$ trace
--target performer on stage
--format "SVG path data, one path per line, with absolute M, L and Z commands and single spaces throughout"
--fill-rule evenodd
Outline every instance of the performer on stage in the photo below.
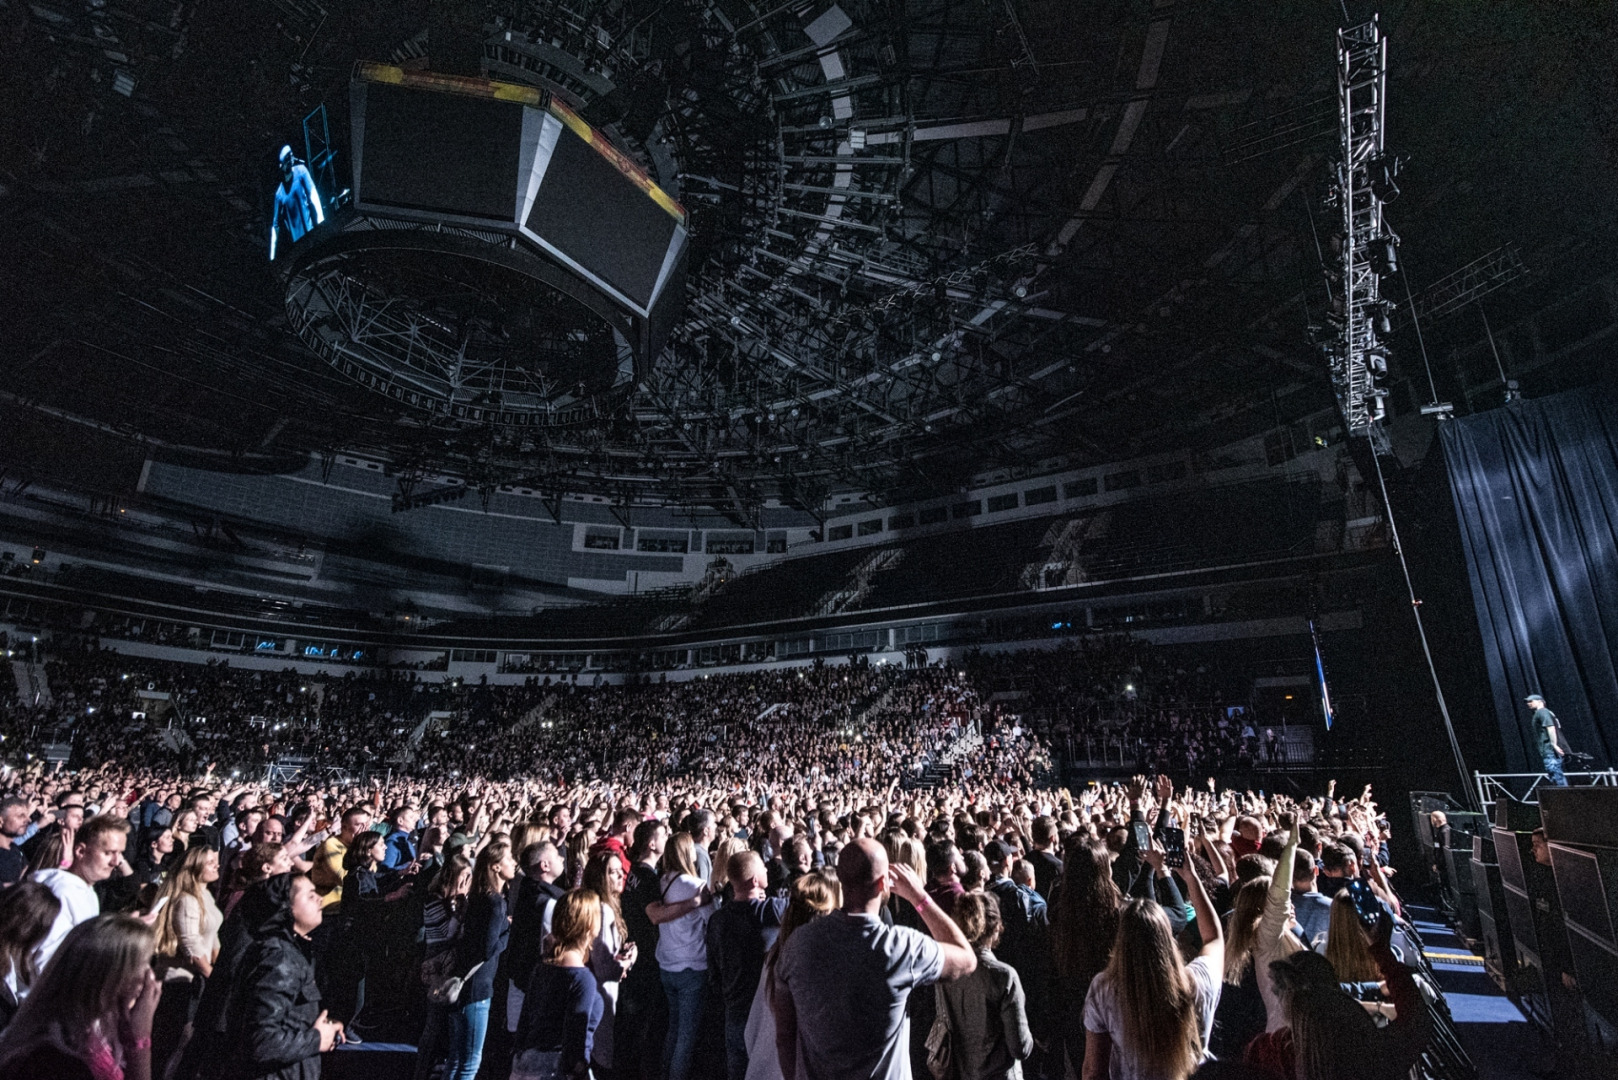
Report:
M 1556 786 L 1568 786 L 1562 767 L 1562 759 L 1567 751 L 1559 737 L 1559 723 L 1554 713 L 1546 706 L 1545 700 L 1540 694 L 1531 694 L 1525 700 L 1534 716 L 1536 743 L 1542 759 L 1544 770 L 1551 783 Z

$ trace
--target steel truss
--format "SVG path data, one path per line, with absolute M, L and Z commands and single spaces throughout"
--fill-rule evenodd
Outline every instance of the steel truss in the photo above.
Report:
M 1388 272 L 1389 246 L 1397 242 L 1383 220 L 1383 200 L 1374 188 L 1385 159 L 1385 131 L 1387 47 L 1376 16 L 1367 22 L 1337 31 L 1338 99 L 1341 157 L 1337 164 L 1336 193 L 1342 217 L 1342 252 L 1343 326 L 1340 340 L 1331 355 L 1331 374 L 1345 424 L 1352 435 L 1371 436 L 1384 416 L 1388 350 L 1377 334 L 1378 320 L 1385 320 L 1389 309 L 1380 295 L 1379 258 L 1382 273 Z

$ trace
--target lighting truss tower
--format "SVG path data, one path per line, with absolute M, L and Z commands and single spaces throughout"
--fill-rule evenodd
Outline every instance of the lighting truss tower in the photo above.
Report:
M 1377 330 L 1388 326 L 1389 307 L 1380 296 L 1380 275 L 1391 272 L 1396 240 L 1383 220 L 1383 179 L 1388 160 L 1385 155 L 1386 43 L 1376 17 L 1367 22 L 1337 31 L 1338 95 L 1341 157 L 1337 165 L 1336 193 L 1342 217 L 1342 252 L 1343 324 L 1341 337 L 1330 352 L 1334 388 L 1350 435 L 1371 437 L 1374 446 L 1386 442 L 1380 423 L 1385 415 L 1387 349 Z

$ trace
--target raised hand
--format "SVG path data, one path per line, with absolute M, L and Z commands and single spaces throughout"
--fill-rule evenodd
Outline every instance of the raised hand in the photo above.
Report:
M 924 905 L 927 900 L 923 881 L 910 866 L 902 863 L 889 865 L 888 882 L 890 891 L 919 908 Z
M 133 1041 L 145 1040 L 149 1043 L 153 1027 L 153 1018 L 162 993 L 162 986 L 150 967 L 144 969 L 138 992 L 124 1012 L 122 1023 L 128 1037 Z

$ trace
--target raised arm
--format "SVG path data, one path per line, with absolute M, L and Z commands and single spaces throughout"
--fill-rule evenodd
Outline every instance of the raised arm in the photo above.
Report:
M 977 955 L 956 924 L 925 891 L 920 879 L 909 866 L 898 864 L 889 867 L 890 887 L 895 894 L 908 901 L 915 907 L 931 935 L 941 948 L 944 960 L 941 981 L 951 981 L 973 973 L 977 966 Z
M 1286 932 L 1293 915 L 1291 892 L 1293 869 L 1300 837 L 1299 823 L 1295 817 L 1290 828 L 1289 835 L 1273 873 L 1260 922 L 1258 939 L 1260 943 L 1271 943 L 1279 941 Z
M 1196 922 L 1202 941 L 1200 956 L 1207 957 L 1216 971 L 1223 971 L 1225 946 L 1221 922 L 1214 910 L 1212 904 L 1193 861 L 1188 859 L 1177 871 L 1186 888 L 1189 899 L 1196 916 Z

